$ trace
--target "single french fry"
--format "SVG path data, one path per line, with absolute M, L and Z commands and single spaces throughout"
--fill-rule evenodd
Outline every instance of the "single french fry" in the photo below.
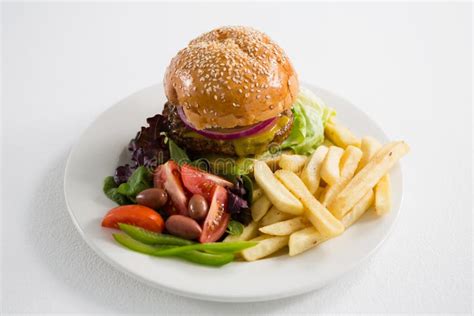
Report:
M 357 172 L 361 170 L 372 158 L 382 146 L 375 138 L 368 136 L 361 138 L 361 149 L 363 154 L 359 164 Z
M 375 187 L 375 210 L 378 215 L 382 215 L 388 213 L 391 208 L 391 193 L 390 178 L 389 174 L 385 174 L 380 180 Z M 362 137 L 361 147 L 363 154 L 358 170 L 362 169 L 370 160 L 380 148 L 381 144 L 375 139 L 371 137 Z
M 341 169 L 340 174 L 341 172 L 341 177 L 351 177 L 354 175 L 361 158 L 363 154 L 361 150 L 357 147 L 350 145 L 345 149 L 345 150 L 341 158 L 340 163 Z
M 325 133 L 326 137 L 336 145 L 340 147 L 346 148 L 347 146 L 352 145 L 357 147 L 361 147 L 361 140 L 353 134 L 350 130 L 343 126 L 338 123 L 332 122 L 327 122 L 325 128 Z
M 328 151 L 328 147 L 324 146 L 319 146 L 314 152 L 308 160 L 301 173 L 301 178 L 307 187 L 311 194 L 315 194 L 319 186 L 320 180 L 320 174 L 321 168 L 326 156 Z
M 257 240 L 253 239 L 252 241 L 258 241 L 257 245 L 253 247 L 245 249 L 241 252 L 242 257 L 247 261 L 254 261 L 266 257 L 288 245 L 289 236 L 275 236 L 267 238 L 265 236 L 263 240 Z
M 291 234 L 289 240 L 289 255 L 292 256 L 299 254 L 306 251 L 330 238 L 324 236 L 320 233 L 313 227 L 309 227 L 304 229 L 297 231 Z
M 373 205 L 374 201 L 374 194 L 373 190 L 369 190 L 352 208 L 341 220 L 341 221 L 346 228 L 346 229 L 354 223 Z
M 347 184 L 354 175 L 357 168 L 360 160 L 362 156 L 362 151 L 358 148 L 354 146 L 349 145 L 344 152 L 342 156 L 340 164 L 341 166 L 341 175 L 337 182 L 329 187 L 326 191 L 324 196 L 321 200 L 322 204 L 325 206 L 329 205 L 334 199 L 342 190 Z
M 252 197 L 252 203 L 259 199 L 263 194 L 263 190 L 261 188 L 257 188 L 253 190 Z
M 286 189 L 284 185 L 279 182 L 275 177 L 271 170 L 265 162 L 260 161 L 256 161 L 254 165 L 254 175 L 255 179 L 259 186 L 265 193 L 268 198 L 272 203 L 276 207 L 281 211 L 296 215 L 301 215 L 304 211 L 303 205 L 301 203 L 297 198 Z
M 280 158 L 279 163 L 280 168 L 292 171 L 298 174 L 303 168 L 306 162 L 308 156 L 300 155 L 282 154 Z
M 279 222 L 266 226 L 259 228 L 260 232 L 271 235 L 280 236 L 290 235 L 292 233 L 310 225 L 310 224 L 306 218 L 302 216 L 299 216 L 294 218 Z
M 340 234 L 344 231 L 344 226 L 311 194 L 302 181 L 295 173 L 285 170 L 277 170 L 275 175 L 290 191 L 298 197 L 305 207 L 305 215 L 321 234 L 330 237 L 336 236 Z
M 320 175 L 323 180 L 327 183 L 331 185 L 335 184 L 338 180 L 340 176 L 340 161 L 344 151 L 342 148 L 335 146 L 331 146 L 328 151 L 320 170 Z
M 270 201 L 266 195 L 263 195 L 251 205 L 251 214 L 254 221 L 260 221 L 267 212 L 271 207 L 272 205 Z
M 405 143 L 401 141 L 399 142 L 392 142 L 382 147 L 377 153 L 361 171 L 355 175 L 347 185 L 333 201 L 333 202 L 328 205 L 329 210 L 338 218 L 342 218 L 367 192 L 373 188 L 384 175 L 388 173 L 393 166 L 397 163 L 399 159 L 409 151 L 409 146 Z
M 244 227 L 242 234 L 238 236 L 233 236 L 229 234 L 223 241 L 224 242 L 246 241 L 256 237 L 258 234 L 258 229 L 260 225 L 259 222 L 251 221 L 248 225 Z
M 260 222 L 260 226 L 264 227 L 278 222 L 284 221 L 293 217 L 295 216 L 293 215 L 279 210 L 274 206 L 272 206 L 272 207 L 265 215 L 261 220 Z
M 386 214 L 390 212 L 392 203 L 391 192 L 391 183 L 389 174 L 385 174 L 377 184 L 375 187 L 375 210 L 377 215 L 382 215 Z

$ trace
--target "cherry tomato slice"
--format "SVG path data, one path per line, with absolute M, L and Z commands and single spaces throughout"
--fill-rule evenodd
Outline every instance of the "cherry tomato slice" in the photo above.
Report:
M 144 206 L 138 205 L 124 205 L 112 209 L 107 213 L 103 219 L 102 224 L 103 227 L 114 228 L 118 228 L 118 223 L 123 223 L 132 225 L 140 227 L 154 232 L 161 233 L 165 227 L 164 222 L 161 216 L 156 212 L 152 209 Z
M 225 188 L 219 185 L 215 185 L 212 195 L 211 202 L 208 214 L 204 222 L 203 227 L 203 231 L 199 239 L 200 243 L 213 242 L 218 240 L 224 233 L 227 227 L 228 223 L 230 219 L 230 214 L 226 211 L 227 199 L 227 192 Z
M 224 187 L 231 187 L 234 185 L 232 183 L 220 177 L 203 171 L 186 164 L 181 167 L 181 176 L 183 183 L 187 190 L 194 194 L 198 194 L 204 196 L 209 203 L 211 201 L 213 189 L 217 185 Z
M 187 208 L 188 198 L 182 184 L 178 164 L 171 160 L 170 160 L 156 168 L 154 176 L 154 185 L 155 187 L 164 189 L 167 193 L 172 203 L 173 207 L 177 210 L 180 215 L 188 216 L 188 212 Z

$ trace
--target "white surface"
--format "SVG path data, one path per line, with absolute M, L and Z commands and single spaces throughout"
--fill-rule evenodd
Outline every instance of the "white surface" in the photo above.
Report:
M 3 34 L 2 209 L 2 312 L 109 312 L 206 313 L 244 312 L 283 314 L 322 312 L 469 312 L 471 308 L 472 279 L 471 84 L 471 9 L 469 4 L 327 4 L 303 5 L 263 4 L 247 6 L 145 4 L 141 5 L 88 4 L 4 5 L 2 20 Z M 304 80 L 341 94 L 373 117 L 392 138 L 404 138 L 413 149 L 403 162 L 405 192 L 403 210 L 394 231 L 379 252 L 363 266 L 327 287 L 306 295 L 274 302 L 242 305 L 211 303 L 187 299 L 150 288 L 116 271 L 96 255 L 81 239 L 67 213 L 62 192 L 62 179 L 66 158 L 72 144 L 100 112 L 131 92 L 160 81 L 168 61 L 179 48 L 199 33 L 221 24 L 251 24 L 267 32 L 284 47 Z
M 370 212 L 341 236 L 299 256 L 291 257 L 285 255 L 250 263 L 234 262 L 218 269 L 205 267 L 175 260 L 150 258 L 123 248 L 112 239 L 111 232 L 99 226 L 103 217 L 107 211 L 116 205 L 101 193 L 100 186 L 104 177 L 112 173 L 114 166 L 127 163 L 129 159 L 120 159 L 130 138 L 144 122 L 145 118 L 154 115 L 158 107 L 166 102 L 163 86 L 161 83 L 139 91 L 116 104 L 104 113 L 88 127 L 74 147 L 68 159 L 64 180 L 66 203 L 75 224 L 86 242 L 102 257 L 121 271 L 127 273 L 148 284 L 190 297 L 216 301 L 237 302 L 262 301 L 292 296 L 321 288 L 360 264 L 380 246 L 392 229 L 399 214 L 402 197 L 402 177 L 400 168 L 397 164 L 391 173 L 393 208 L 391 213 L 379 219 Z M 378 125 L 353 105 L 331 93 L 305 84 L 309 88 L 340 114 L 340 121 L 358 135 L 371 135 L 383 143 L 388 143 L 388 139 Z M 119 129 L 114 128 L 126 120 L 128 124 Z M 85 166 L 90 172 L 85 173 Z

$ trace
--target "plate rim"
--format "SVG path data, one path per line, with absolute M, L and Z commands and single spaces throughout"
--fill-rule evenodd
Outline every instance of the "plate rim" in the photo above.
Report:
M 74 142 L 67 159 L 63 177 L 63 190 L 65 199 L 66 207 L 74 225 L 82 238 L 91 249 L 102 259 L 117 270 L 134 279 L 150 286 L 179 296 L 206 301 L 238 303 L 271 301 L 300 295 L 323 288 L 332 282 L 341 278 L 374 255 L 393 233 L 394 229 L 398 222 L 403 207 L 404 195 L 403 167 L 400 160 L 397 164 L 399 169 L 400 179 L 400 197 L 399 208 L 392 222 L 381 239 L 377 243 L 373 248 L 357 260 L 352 261 L 338 275 L 328 278 L 322 285 L 306 286 L 300 287 L 292 291 L 288 291 L 277 294 L 255 297 L 251 296 L 223 297 L 197 293 L 178 289 L 161 284 L 146 278 L 126 268 L 105 254 L 85 233 L 78 221 L 69 202 L 67 188 L 68 176 L 72 158 L 76 151 L 80 141 L 91 125 L 109 112 L 117 105 L 126 100 L 135 96 L 152 87 L 161 85 L 159 83 L 155 83 L 132 93 L 114 103 L 99 114 L 92 121 L 81 133 Z M 300 85 L 311 90 L 319 90 L 335 96 L 344 102 L 355 108 L 364 116 L 374 123 L 387 139 L 390 139 L 385 132 L 379 125 L 376 120 L 374 120 L 364 111 L 349 101 L 342 95 L 309 83 L 304 82 Z

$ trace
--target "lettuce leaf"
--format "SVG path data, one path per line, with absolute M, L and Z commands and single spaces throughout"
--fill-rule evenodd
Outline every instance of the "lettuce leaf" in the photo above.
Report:
M 293 115 L 294 117 L 293 126 L 289 136 L 282 144 L 282 149 L 291 149 L 297 154 L 311 154 L 324 140 L 324 126 L 331 117 L 335 115 L 335 111 L 332 109 L 326 106 L 324 102 L 310 91 L 302 88 L 292 109 Z
M 132 201 L 126 196 L 118 192 L 118 186 L 114 180 L 114 176 L 109 176 L 104 179 L 103 186 L 103 191 L 107 197 L 115 202 L 120 205 L 123 205 L 132 204 Z
M 118 167 L 115 172 L 114 176 L 114 180 L 117 185 L 127 182 L 129 178 L 138 167 L 143 166 L 153 170 L 159 165 L 167 161 L 170 157 L 169 147 L 166 141 L 166 133 L 168 129 L 168 125 L 167 118 L 160 114 L 154 116 L 146 119 L 148 126 L 142 128 L 129 143 L 128 148 L 131 160 L 130 163 Z

